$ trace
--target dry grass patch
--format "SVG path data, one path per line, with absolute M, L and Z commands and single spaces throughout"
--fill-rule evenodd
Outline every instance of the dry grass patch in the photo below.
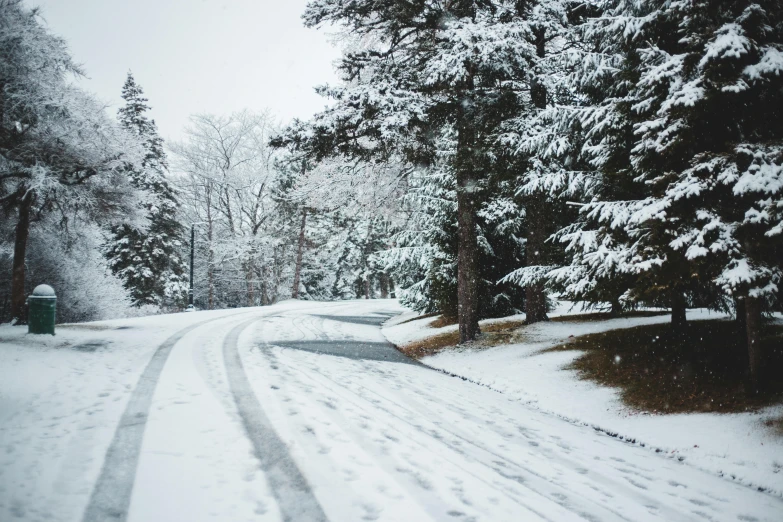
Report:
M 736 412 L 751 411 L 779 402 L 783 396 L 783 325 L 768 325 L 763 341 L 768 357 L 765 365 L 770 381 L 769 389 L 764 394 L 750 395 L 745 392 L 746 353 L 736 326 L 732 321 L 709 320 L 690 322 L 684 333 L 678 335 L 672 332 L 669 324 L 651 325 L 605 332 L 577 337 L 570 342 L 543 352 L 581 350 L 585 352 L 568 367 L 579 372 L 580 377 L 604 385 L 620 388 L 623 401 L 634 408 L 662 413 L 699 412 Z
M 773 432 L 782 437 L 783 437 L 783 416 L 778 418 L 771 418 L 764 421 L 765 426 L 772 428 Z
M 406 320 L 399 323 L 397 323 L 397 325 L 404 324 L 419 320 L 437 316 L 439 314 L 435 313 L 428 313 L 430 314 L 426 314 L 414 317 Z
M 524 321 L 503 321 L 482 325 L 479 339 L 467 346 L 473 349 L 485 348 L 505 344 L 523 342 L 523 334 L 518 330 L 524 325 Z M 407 355 L 416 359 L 437 354 L 447 348 L 455 347 L 459 342 L 459 331 L 453 331 L 435 335 L 400 347 L 401 351 Z
M 667 311 L 630 311 L 618 316 L 611 316 L 611 314 L 603 312 L 598 312 L 560 316 L 549 319 L 554 322 L 593 322 L 604 321 L 612 319 L 650 317 L 671 314 Z
M 459 341 L 459 332 L 455 331 L 436 335 L 417 341 L 410 343 L 399 348 L 404 354 L 415 359 L 418 359 L 438 353 L 446 348 L 456 346 Z
M 442 328 L 446 326 L 453 325 L 458 323 L 458 318 L 441 315 L 427 325 L 431 328 Z
M 609 313 L 601 312 L 597 312 L 558 316 L 549 319 L 553 322 L 594 322 L 603 321 L 611 319 L 624 318 L 650 317 L 671 314 L 667 311 L 629 311 L 620 316 L 612 317 Z M 432 328 L 441 328 L 446 326 L 458 324 L 458 318 L 441 315 L 427 325 Z M 402 323 L 435 316 L 438 314 L 428 314 L 411 319 Z M 513 321 L 507 321 L 499 324 L 505 324 Z M 486 328 L 482 326 L 482 331 Z
M 469 346 L 474 349 L 523 342 L 523 332 L 519 330 L 525 325 L 524 321 L 518 320 L 508 320 L 495 322 L 481 326 L 482 333 L 479 339 Z M 410 343 L 400 348 L 402 352 L 409 356 L 417 359 L 439 353 L 445 349 L 457 346 L 459 342 L 459 333 L 455 331 L 435 335 L 421 340 Z M 555 322 L 594 322 L 607 320 L 613 318 L 607 313 L 588 313 L 555 317 L 549 320 Z M 430 328 L 440 328 L 457 324 L 459 319 L 441 315 L 428 324 Z M 665 311 L 640 311 L 626 313 L 621 317 L 646 317 L 670 314 Z M 406 322 L 434 316 L 435 313 L 410 319 Z
M 498 321 L 480 326 L 482 333 L 477 341 L 468 345 L 473 349 L 477 349 L 522 342 L 524 341 L 523 332 L 519 330 L 525 325 L 524 321 L 518 320 L 508 320 L 506 321 Z M 457 346 L 459 342 L 459 333 L 455 331 L 435 335 L 400 347 L 401 351 L 407 355 L 416 359 L 437 354 L 445 349 Z M 550 318 L 554 322 L 594 322 L 607 320 L 612 317 L 607 313 L 587 313 Z M 441 315 L 427 325 L 435 329 L 457 324 L 459 319 Z M 670 312 L 660 311 L 662 312 L 641 311 L 625 313 L 622 317 L 646 317 L 658 315 L 666 315 Z M 411 319 L 406 322 L 435 316 L 437 314 L 429 314 Z

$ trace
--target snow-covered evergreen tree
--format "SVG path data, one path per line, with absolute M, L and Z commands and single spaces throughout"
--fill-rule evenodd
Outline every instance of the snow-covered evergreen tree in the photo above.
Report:
M 783 1 L 717 1 L 694 2 L 661 2 L 657 6 L 662 12 L 651 28 L 658 36 L 640 49 L 641 72 L 633 107 L 641 120 L 635 124 L 636 144 L 632 152 L 632 163 L 638 174 L 654 189 L 652 195 L 638 206 L 629 222 L 656 231 L 647 242 L 661 273 L 673 274 L 675 293 L 695 279 L 700 285 L 715 284 L 726 295 L 742 299 L 746 308 L 751 369 L 754 386 L 758 387 L 761 358 L 756 352 L 760 334 L 751 327 L 758 328 L 761 312 L 777 295 L 782 276 L 783 224 L 780 220 L 783 197 Z
M 303 128 L 292 141 L 297 144 L 307 143 L 318 153 L 343 154 L 363 158 L 387 158 L 389 153 L 398 155 L 415 166 L 434 163 L 438 140 L 450 135 L 455 141 L 455 153 L 448 160 L 456 180 L 458 252 L 457 259 L 458 310 L 461 342 L 471 341 L 478 333 L 479 236 L 477 218 L 480 197 L 492 168 L 494 135 L 499 124 L 516 113 L 524 91 L 520 86 L 528 80 L 525 72 L 531 65 L 536 52 L 525 18 L 530 2 L 490 1 L 354 3 L 335 0 L 318 0 L 310 3 L 304 17 L 307 25 L 331 23 L 344 27 L 355 43 L 345 52 L 340 67 L 343 74 L 343 86 L 322 91 L 336 100 L 334 107 L 316 117 L 309 128 Z
M 606 15 L 593 22 L 592 36 L 603 41 L 624 42 L 625 49 L 602 49 L 606 55 L 620 55 L 621 65 L 613 75 L 626 94 L 610 98 L 583 119 L 588 137 L 596 142 L 584 147 L 605 175 L 611 175 L 618 156 L 625 156 L 621 170 L 635 198 L 598 198 L 582 210 L 585 215 L 608 227 L 599 240 L 619 257 L 606 256 L 627 271 L 643 275 L 631 293 L 643 298 L 646 292 L 668 292 L 679 314 L 684 315 L 685 293 L 697 298 L 705 284 L 716 285 L 729 295 L 773 295 L 780 276 L 773 245 L 780 230 L 774 215 L 779 197 L 780 160 L 781 132 L 776 119 L 781 107 L 780 2 L 658 2 L 641 3 L 615 2 L 607 6 Z M 612 140 L 612 129 L 625 129 L 626 139 Z
M 515 117 L 505 122 L 499 135 L 499 156 L 510 166 L 505 169 L 512 172 L 516 189 L 514 195 L 523 208 L 523 217 L 518 225 L 524 238 L 525 259 L 524 265 L 501 278 L 502 283 L 512 282 L 526 289 L 526 322 L 531 323 L 547 319 L 548 300 L 545 291 L 548 273 L 564 262 L 563 248 L 558 242 L 550 240 L 553 233 L 572 219 L 574 212 L 566 204 L 566 200 L 579 196 L 585 189 L 585 177 L 565 155 L 563 139 L 553 134 L 550 113 L 560 104 L 571 101 L 573 94 L 565 79 L 568 50 L 575 44 L 573 25 L 584 16 L 586 3 L 567 0 L 520 3 L 518 9 L 520 21 L 526 28 L 525 35 L 529 44 L 534 51 L 524 77 L 522 102 Z
M 581 209 L 581 220 L 558 234 L 573 255 L 573 266 L 549 271 L 550 279 L 560 283 L 571 295 L 613 301 L 658 303 L 671 306 L 673 325 L 683 327 L 688 303 L 722 308 L 736 298 L 746 310 L 752 375 L 757 382 L 754 349 L 761 310 L 779 297 L 781 234 L 780 218 L 783 127 L 779 123 L 783 102 L 781 2 L 653 0 L 645 1 L 610 0 L 599 3 L 600 10 L 579 28 L 582 44 L 572 49 L 570 84 L 576 94 L 574 103 L 551 110 L 548 146 L 569 150 L 574 161 L 589 165 L 596 178 Z
M 641 70 L 634 107 L 641 120 L 634 126 L 637 140 L 631 158 L 638 175 L 654 188 L 652 196 L 632 218 L 641 223 L 659 224 L 666 229 L 661 240 L 664 249 L 656 258 L 683 258 L 692 273 L 695 267 L 728 294 L 762 298 L 774 294 L 781 277 L 779 258 L 771 254 L 778 248 L 783 228 L 779 215 L 783 194 L 783 127 L 780 123 L 783 108 L 783 7 L 781 1 L 672 2 L 655 24 L 661 36 L 640 50 Z M 671 30 L 678 36 L 675 42 L 666 31 Z
M 598 7 L 609 9 L 605 3 L 570 4 L 565 23 L 555 26 L 557 49 L 540 61 L 540 69 L 548 72 L 545 80 L 551 102 L 544 108 L 522 114 L 501 138 L 523 157 L 530 157 L 531 167 L 520 177 L 522 193 L 543 194 L 547 197 L 579 207 L 578 201 L 619 201 L 621 205 L 645 193 L 645 185 L 634 181 L 628 158 L 632 145 L 632 116 L 628 99 L 629 91 L 635 83 L 633 65 L 634 41 L 619 35 L 605 36 L 606 24 L 613 19 L 619 25 L 624 18 L 613 12 L 608 18 Z M 550 243 L 564 243 L 570 260 L 562 266 L 554 265 L 525 266 L 509 274 L 506 279 L 525 285 L 543 280 L 563 298 L 600 307 L 610 305 L 614 314 L 633 303 L 622 298 L 632 286 L 633 276 L 623 260 L 626 228 L 603 223 L 583 205 L 580 215 L 558 231 L 549 239 Z
M 394 278 L 401 290 L 398 294 L 404 304 L 423 313 L 439 313 L 455 319 L 458 312 L 456 259 L 458 254 L 455 177 L 446 164 L 438 168 L 419 169 L 409 175 L 406 195 L 402 199 L 402 213 L 405 219 L 391 238 L 392 246 L 376 254 L 377 259 Z M 496 317 L 521 312 L 524 302 L 524 290 L 512 284 L 496 284 L 498 279 L 523 262 L 524 258 L 521 224 L 525 213 L 513 196 L 513 189 L 507 184 L 506 193 L 497 187 L 483 192 L 486 197 L 481 199 L 477 219 L 479 238 L 478 314 L 480 318 Z
M 136 305 L 156 305 L 175 308 L 183 306 L 187 289 L 186 266 L 180 255 L 182 243 L 183 228 L 177 218 L 178 202 L 174 190 L 166 178 L 168 169 L 165 151 L 154 120 L 148 118 L 147 114 L 150 109 L 142 89 L 129 72 L 121 93 L 126 104 L 118 110 L 119 122 L 141 142 L 144 148 L 144 157 L 139 168 L 128 167 L 126 171 L 133 184 L 147 195 L 147 201 L 144 206 L 148 223 L 145 228 L 124 224 L 114 228 L 106 256 L 113 271 L 123 280 Z

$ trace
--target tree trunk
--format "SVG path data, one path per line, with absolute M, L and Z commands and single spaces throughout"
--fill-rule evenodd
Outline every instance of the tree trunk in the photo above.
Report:
M 251 307 L 255 305 L 254 298 L 254 292 L 253 271 L 249 262 L 245 274 L 246 278 L 247 290 L 247 306 Z
M 362 250 L 363 258 L 365 269 L 364 292 L 365 298 L 369 301 L 372 287 L 372 272 L 370 266 L 370 258 L 372 251 L 373 220 L 371 219 L 368 223 L 366 241 Z
M 299 295 L 300 280 L 303 255 L 305 240 L 307 210 L 306 208 L 302 210 L 302 216 L 299 237 L 294 279 L 292 290 L 292 298 L 297 299 Z
M 529 197 L 525 206 L 527 223 L 526 244 L 525 248 L 526 256 L 526 266 L 541 266 L 545 252 L 549 217 L 545 203 L 547 195 L 543 194 L 536 194 Z M 547 298 L 544 283 L 536 283 L 526 287 L 525 307 L 526 317 L 526 323 L 530 324 L 548 320 L 547 311 Z M 547 93 L 546 86 L 535 77 L 531 86 L 531 96 L 534 106 L 538 109 L 545 109 L 547 102 Z M 534 30 L 535 42 L 538 58 L 545 58 L 546 28 L 540 27 Z
M 537 283 L 526 286 L 525 290 L 525 324 L 531 324 L 549 320 L 546 314 L 546 293 L 543 283 Z M 545 233 L 538 225 L 528 222 L 527 240 L 525 246 L 525 263 L 529 266 L 539 266 L 541 263 L 541 251 L 544 247 Z M 541 216 L 541 214 L 528 213 L 528 220 L 533 217 Z
M 262 281 L 261 286 L 261 300 L 262 306 L 266 306 L 270 304 L 270 299 L 268 293 L 267 281 L 266 277 L 266 273 L 264 272 Z
M 208 309 L 212 311 L 214 303 L 214 256 L 213 243 L 214 227 L 212 215 L 212 203 L 213 187 L 212 182 L 207 182 L 204 187 L 206 202 L 206 221 L 208 226 L 207 233 L 208 244 L 207 245 L 207 264 L 208 286 Z
M 211 262 L 208 269 L 208 309 L 213 311 L 214 307 L 214 274 Z M 209 259 L 213 258 L 210 254 Z
M 11 314 L 12 320 L 19 324 L 26 324 L 27 320 L 27 311 L 25 293 L 25 264 L 26 250 L 29 234 L 30 213 L 33 202 L 33 193 L 29 189 L 19 204 L 19 215 L 15 233 L 15 242 L 12 269 L 11 302 Z
M 214 261 L 213 238 L 213 225 L 211 219 L 209 220 L 208 237 L 208 254 L 207 258 L 208 268 L 208 309 L 210 310 L 214 309 Z
M 526 266 L 538 266 L 542 264 L 543 251 L 547 237 L 545 219 L 541 201 L 537 198 L 530 197 L 526 205 L 527 227 L 525 248 Z M 543 282 L 527 285 L 525 292 L 525 302 L 526 324 L 530 324 L 548 320 L 547 311 L 547 298 Z
M 547 98 L 547 90 L 545 85 L 537 76 L 532 79 L 530 95 L 532 103 L 536 108 L 541 109 L 546 108 Z M 536 47 L 536 53 L 538 58 L 545 58 L 546 52 L 546 27 L 540 26 L 533 29 L 534 39 L 534 43 Z
M 475 196 L 478 186 L 478 180 L 475 174 L 474 163 L 475 132 L 471 127 L 472 122 L 466 121 L 460 126 L 458 138 L 456 175 L 457 179 L 458 243 L 458 313 L 460 344 L 475 340 L 480 331 L 478 321 L 478 243 L 476 225 L 476 207 Z
M 673 289 L 671 293 L 671 321 L 672 327 L 676 330 L 681 331 L 687 326 L 686 309 L 686 302 L 684 294 L 679 289 Z
M 760 299 L 755 297 L 747 297 L 745 300 L 745 322 L 748 352 L 749 370 L 751 393 L 759 393 L 763 388 L 763 372 L 764 356 L 761 343 L 762 317 L 762 304 Z
M 390 297 L 392 298 L 396 298 L 396 293 L 393 278 L 389 277 L 388 281 L 390 293 Z
M 747 339 L 746 316 L 745 298 L 734 298 L 735 312 L 736 333 L 738 340 L 738 364 L 741 364 L 746 370 L 746 374 L 749 367 Z
M 619 317 L 622 315 L 622 306 L 619 300 L 614 298 L 611 302 L 611 304 L 610 317 L 614 318 Z
M 381 297 L 383 299 L 387 299 L 389 296 L 389 276 L 385 272 L 381 272 L 379 276 L 379 282 Z

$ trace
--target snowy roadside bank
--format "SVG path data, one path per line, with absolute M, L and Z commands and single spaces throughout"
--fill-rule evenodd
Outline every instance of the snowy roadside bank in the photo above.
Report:
M 567 341 L 568 337 L 642 325 L 664 323 L 670 318 L 666 315 L 587 322 L 553 322 L 524 327 L 525 342 L 485 348 L 455 348 L 421 359 L 426 365 L 491 388 L 540 411 L 547 412 L 575 423 L 584 424 L 697 467 L 783 497 L 783 435 L 765 424 L 769 420 L 783 418 L 783 404 L 753 413 L 727 414 L 707 413 L 660 415 L 632 410 L 623 404 L 617 390 L 579 379 L 575 371 L 563 369 L 582 353 L 577 351 L 539 353 L 544 349 Z M 414 320 L 416 313 L 406 313 L 387 322 L 382 331 L 389 341 L 399 346 L 457 329 L 456 324 L 440 328 L 428 327 L 434 318 Z M 712 319 L 722 316 L 705 310 L 690 310 L 688 319 Z M 570 314 L 570 305 L 558 308 L 551 316 Z M 523 315 L 499 320 L 524 319 Z M 496 319 L 481 324 L 500 321 Z

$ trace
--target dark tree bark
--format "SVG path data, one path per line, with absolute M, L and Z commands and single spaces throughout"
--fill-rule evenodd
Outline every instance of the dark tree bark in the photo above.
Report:
M 14 254 L 12 266 L 11 305 L 11 317 L 18 324 L 26 324 L 27 320 L 27 311 L 25 293 L 25 266 L 26 250 L 29 234 L 30 214 L 33 203 L 33 191 L 28 191 L 19 202 L 19 213 L 15 233 L 15 237 Z
M 211 310 L 214 308 L 214 251 L 213 247 L 214 231 L 214 225 L 212 215 L 212 195 L 213 187 L 211 183 L 205 184 L 206 208 L 206 220 L 208 225 L 207 236 L 208 240 L 207 263 L 208 285 L 208 309 Z
M 617 299 L 613 299 L 611 302 L 610 317 L 615 318 L 621 316 L 623 312 L 621 302 Z
M 271 300 L 268 294 L 268 289 L 265 276 L 261 283 L 261 302 L 262 306 L 266 306 L 271 304 Z
M 749 367 L 750 387 L 751 393 L 758 393 L 763 390 L 763 373 L 764 355 L 761 343 L 762 317 L 762 304 L 760 299 L 755 297 L 745 297 L 745 322 L 747 341 Z
M 458 224 L 458 319 L 461 344 L 475 340 L 480 331 L 478 320 L 478 242 L 476 226 L 476 194 L 478 187 L 478 181 L 474 168 L 475 131 L 464 117 L 458 132 L 457 157 L 457 202 Z
M 745 298 L 735 298 L 734 301 L 736 318 L 735 319 L 739 353 L 738 356 L 739 362 L 746 370 L 749 368 L 746 321 L 746 313 Z
M 302 210 L 302 216 L 299 236 L 294 279 L 292 291 L 292 298 L 297 299 L 299 295 L 300 280 L 301 276 L 301 271 L 305 239 L 306 222 L 307 212 L 306 208 Z
M 531 86 L 531 99 L 535 107 L 539 109 L 546 108 L 547 98 L 547 90 L 545 85 L 536 77 L 534 77 Z M 538 58 L 544 58 L 546 54 L 546 27 L 539 27 L 534 30 L 534 43 L 536 47 L 536 53 Z
M 373 220 L 370 220 L 368 224 L 367 235 L 367 240 L 362 249 L 363 262 L 365 270 L 365 274 L 363 284 L 364 298 L 369 300 L 371 296 L 372 278 L 370 267 L 370 260 L 372 245 L 372 241 L 371 240 L 373 232 Z
M 542 264 L 548 233 L 546 195 L 541 194 L 529 196 L 526 205 L 527 228 L 525 252 L 526 256 L 526 266 L 538 266 Z M 548 320 L 547 311 L 547 298 L 544 283 L 536 283 L 526 287 L 526 299 L 525 303 L 526 323 L 530 324 Z M 547 89 L 538 79 L 534 78 L 531 87 L 531 96 L 534 106 L 538 109 L 545 109 L 547 102 Z M 546 28 L 536 28 L 534 32 L 535 43 L 538 57 L 545 58 Z
M 381 297 L 383 299 L 387 299 L 389 296 L 389 276 L 385 272 L 381 272 L 379 278 L 379 282 Z
M 675 288 L 671 290 L 671 324 L 674 329 L 680 331 L 684 329 L 687 325 L 686 310 L 687 306 L 685 296 L 679 289 Z
M 249 262 L 245 270 L 246 281 L 247 287 L 247 306 L 250 307 L 255 306 L 254 289 L 253 272 L 252 267 Z
M 210 310 L 214 309 L 214 260 L 213 237 L 213 225 L 210 217 L 209 223 L 208 236 L 208 254 L 207 258 L 208 268 L 208 309 Z
M 537 266 L 542 265 L 545 242 L 548 236 L 545 220 L 545 214 L 542 209 L 543 203 L 540 198 L 530 197 L 526 205 L 527 226 L 525 250 L 526 266 Z M 548 320 L 547 311 L 547 297 L 543 282 L 526 286 L 525 303 L 526 323 L 530 324 Z

